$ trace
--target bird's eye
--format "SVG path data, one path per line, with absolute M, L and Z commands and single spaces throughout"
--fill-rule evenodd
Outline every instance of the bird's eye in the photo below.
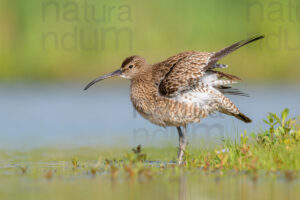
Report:
M 130 69 L 133 68 L 133 65 L 130 65 L 129 67 Z

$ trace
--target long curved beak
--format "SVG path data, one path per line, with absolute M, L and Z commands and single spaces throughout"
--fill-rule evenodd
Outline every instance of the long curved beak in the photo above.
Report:
M 119 69 L 115 71 L 105 75 L 99 77 L 95 79 L 87 85 L 84 89 L 85 90 L 86 90 L 94 84 L 98 82 L 111 77 L 118 76 L 122 74 L 122 70 L 120 69 Z

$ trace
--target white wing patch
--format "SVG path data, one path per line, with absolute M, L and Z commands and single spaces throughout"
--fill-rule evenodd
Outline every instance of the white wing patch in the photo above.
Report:
M 191 88 L 191 90 L 181 93 L 171 98 L 177 101 L 182 102 L 188 104 L 192 104 L 197 106 L 208 111 L 210 111 L 217 110 L 222 94 L 219 90 L 214 87 L 216 87 L 221 85 L 233 83 L 229 80 L 222 80 L 218 79 L 218 75 L 217 74 L 213 72 L 207 71 L 203 77 L 198 81 L 199 85 L 195 88 Z
M 204 75 L 199 81 L 200 84 L 208 85 L 208 86 L 212 85 L 213 82 L 218 80 L 218 75 L 215 73 L 208 71 L 204 73 Z

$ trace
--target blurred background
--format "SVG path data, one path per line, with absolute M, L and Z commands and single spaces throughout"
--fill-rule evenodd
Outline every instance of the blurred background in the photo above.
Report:
M 270 112 L 279 112 L 285 107 L 290 108 L 292 116 L 299 114 L 299 92 L 300 10 L 300 3 L 293 0 L 283 1 L 263 0 L 265 1 L 243 0 L 166 1 L 110 0 L 93 1 L 89 0 L 47 0 L 35 1 L 1 0 L 0 5 L 0 114 L 0 148 L 16 148 L 50 146 L 68 147 L 83 146 L 137 145 L 157 145 L 167 142 L 177 143 L 176 129 L 171 128 L 165 129 L 154 126 L 139 116 L 133 109 L 129 100 L 129 81 L 117 79 L 108 80 L 84 92 L 83 88 L 89 81 L 102 74 L 117 69 L 125 57 L 135 54 L 144 56 L 149 63 L 155 63 L 175 54 L 186 50 L 215 51 L 233 43 L 254 35 L 264 34 L 267 38 L 240 49 L 224 59 L 222 63 L 229 64 L 228 72 L 239 76 L 245 81 L 237 87 L 250 94 L 251 98 L 231 97 L 241 110 L 253 119 L 253 123 L 249 125 L 223 115 L 214 116 L 190 127 L 190 136 L 196 141 L 204 139 L 215 142 L 226 136 L 236 136 L 246 129 L 251 132 L 263 129 L 262 119 Z

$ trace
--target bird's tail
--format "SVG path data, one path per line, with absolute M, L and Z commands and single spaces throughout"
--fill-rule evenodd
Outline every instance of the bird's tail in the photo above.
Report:
M 244 121 L 246 123 L 251 123 L 252 121 L 252 120 L 242 113 L 238 113 L 240 114 L 233 115 L 238 119 Z
M 234 44 L 222 49 L 219 51 L 214 53 L 210 58 L 208 64 L 208 66 L 210 66 L 216 63 L 222 58 L 227 55 L 241 47 L 253 42 L 261 39 L 265 37 L 262 35 L 260 36 L 258 36 L 252 37 L 248 39 L 240 41 Z
M 235 104 L 227 97 L 223 95 L 222 96 L 220 99 L 220 103 L 219 112 L 220 112 L 227 115 L 233 116 L 242 121 L 246 123 L 248 123 L 252 122 L 252 120 L 242 113 L 239 110 Z
M 239 112 L 234 112 L 230 110 L 224 110 L 226 109 L 220 111 L 223 112 L 221 113 L 228 115 L 233 116 L 242 121 L 246 123 L 251 123 L 252 121 L 251 119 L 242 113 L 238 111 Z

